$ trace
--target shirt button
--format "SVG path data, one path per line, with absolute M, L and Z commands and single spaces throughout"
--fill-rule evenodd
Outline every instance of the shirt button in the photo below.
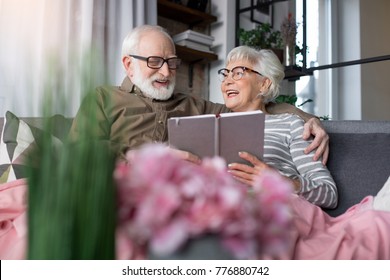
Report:
M 164 123 L 162 122 L 164 121 L 160 120 L 157 122 L 161 125 Z

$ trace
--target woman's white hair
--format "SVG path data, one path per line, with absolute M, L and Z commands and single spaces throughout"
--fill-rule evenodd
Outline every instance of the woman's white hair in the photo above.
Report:
M 164 28 L 160 26 L 155 25 L 142 25 L 132 29 L 125 38 L 122 44 L 122 58 L 129 55 L 130 54 L 137 54 L 138 50 L 139 43 L 142 36 L 150 32 L 159 32 L 167 37 L 171 42 L 174 48 L 175 46 L 172 38 Z
M 238 46 L 230 51 L 227 57 L 226 66 L 230 63 L 238 60 L 242 60 L 247 61 L 254 66 L 253 70 L 257 71 L 270 80 L 271 84 L 267 92 L 262 93 L 263 102 L 267 103 L 275 99 L 279 94 L 281 81 L 285 78 L 284 68 L 279 59 L 272 50 L 267 49 L 263 49 L 257 50 L 253 48 L 246 46 Z

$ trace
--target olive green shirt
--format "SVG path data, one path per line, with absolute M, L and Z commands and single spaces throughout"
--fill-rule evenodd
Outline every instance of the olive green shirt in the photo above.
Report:
M 135 149 L 146 143 L 165 142 L 168 140 L 167 119 L 171 117 L 186 116 L 204 114 L 216 114 L 230 111 L 224 105 L 214 103 L 180 93 L 173 94 L 171 98 L 167 100 L 157 100 L 147 97 L 126 77 L 120 87 L 108 86 L 97 87 L 96 91 L 86 96 L 81 105 L 71 127 L 70 135 L 73 139 L 77 139 L 81 132 L 86 129 L 92 132 L 97 139 L 108 141 L 110 146 L 118 153 L 121 154 L 128 149 Z M 83 120 L 88 120 L 84 124 Z

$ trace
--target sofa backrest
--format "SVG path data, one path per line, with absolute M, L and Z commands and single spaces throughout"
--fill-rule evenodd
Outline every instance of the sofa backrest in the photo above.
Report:
M 390 121 L 322 121 L 329 135 L 330 139 L 330 153 L 327 165 L 337 185 L 339 192 L 339 206 L 333 210 L 326 210 L 331 216 L 336 216 L 344 212 L 353 205 L 359 202 L 367 195 L 375 195 L 380 189 L 390 175 Z M 60 139 L 66 134 L 70 127 L 71 119 L 64 120 L 59 116 L 60 124 L 57 133 Z M 28 123 L 37 127 L 42 128 L 43 118 L 20 118 Z M 0 118 L 0 132 L 3 128 L 3 118 Z
M 330 153 L 327 165 L 337 185 L 339 192 L 339 205 L 335 210 L 326 210 L 331 216 L 336 216 L 344 212 L 353 205 L 359 202 L 367 195 L 376 195 L 390 175 L 390 121 L 324 121 L 323 123 L 330 138 Z

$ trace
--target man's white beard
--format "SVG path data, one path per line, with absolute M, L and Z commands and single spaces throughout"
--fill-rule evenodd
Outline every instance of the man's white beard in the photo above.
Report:
M 155 74 L 151 77 L 146 79 L 141 76 L 141 72 L 137 63 L 134 70 L 135 73 L 133 77 L 133 82 L 145 95 L 145 96 L 158 100 L 165 100 L 169 99 L 172 95 L 175 87 L 175 78 L 171 78 L 167 79 L 169 82 L 168 87 L 155 88 L 152 83 L 156 80 L 162 80 L 161 76 L 157 73 Z

